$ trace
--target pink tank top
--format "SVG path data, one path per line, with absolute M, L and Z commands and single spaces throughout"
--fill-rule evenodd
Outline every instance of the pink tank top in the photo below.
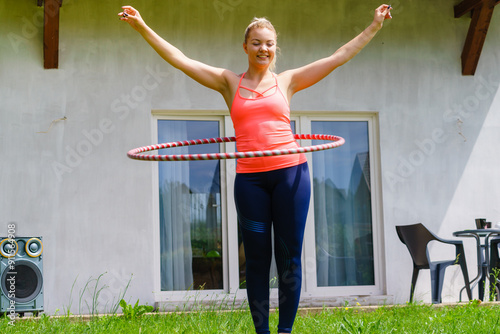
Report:
M 246 87 L 241 86 L 241 82 L 245 74 L 244 72 L 240 80 L 231 109 L 231 115 L 236 137 L 236 144 L 238 152 L 296 148 L 300 147 L 295 140 L 290 125 L 290 109 L 285 97 L 279 88 L 276 76 L 273 75 L 276 81 L 274 85 L 265 91 L 260 93 Z M 279 156 L 238 159 L 236 173 L 248 173 L 269 171 L 294 166 L 306 162 L 305 154 L 292 154 Z M 245 98 L 241 96 L 240 89 L 248 90 L 256 94 L 256 98 Z

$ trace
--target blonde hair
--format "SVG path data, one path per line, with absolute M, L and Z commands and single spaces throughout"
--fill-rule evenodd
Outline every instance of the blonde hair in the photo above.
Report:
M 260 18 L 254 17 L 250 24 L 247 27 L 245 31 L 244 38 L 244 43 L 246 44 L 249 37 L 250 32 L 254 29 L 259 28 L 266 28 L 273 32 L 275 36 L 276 44 L 278 35 L 274 27 L 270 21 L 267 18 L 263 17 Z M 270 70 L 274 72 L 274 71 L 276 67 L 276 54 L 270 66 Z M 280 48 L 276 47 L 277 52 L 278 54 L 279 49 Z
M 259 18 L 255 17 L 248 26 L 245 31 L 244 40 L 245 44 L 247 42 L 249 35 L 250 31 L 256 28 L 266 28 L 274 32 L 276 40 L 277 40 L 277 33 L 274 27 L 270 21 L 266 18 L 262 17 L 263 18 Z

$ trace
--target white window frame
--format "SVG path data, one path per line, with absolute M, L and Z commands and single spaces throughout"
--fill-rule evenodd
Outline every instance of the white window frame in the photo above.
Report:
M 303 285 L 302 298 L 306 298 L 371 295 L 384 295 L 386 291 L 383 228 L 381 174 L 378 113 L 374 112 L 342 112 L 309 111 L 293 113 L 293 117 L 299 124 L 297 131 L 304 133 L 311 133 L 311 121 L 358 121 L 367 122 L 370 154 L 370 181 L 371 185 L 373 243 L 374 269 L 375 285 L 365 286 L 317 287 L 314 212 L 314 192 L 312 192 L 310 209 L 309 210 L 304 238 L 303 259 Z M 307 154 L 312 179 L 313 164 L 312 153 Z M 303 141 L 302 146 L 311 145 L 311 141 Z
M 231 190 L 234 188 L 235 164 L 235 159 L 221 160 L 220 172 L 221 176 L 221 200 L 222 234 L 223 250 L 222 254 L 223 262 L 223 289 L 210 290 L 174 291 L 161 291 L 160 246 L 159 238 L 160 234 L 159 217 L 159 195 L 158 162 L 152 164 L 153 186 L 152 201 L 153 205 L 154 229 L 154 266 L 153 270 L 154 278 L 154 296 L 156 302 L 186 303 L 193 300 L 202 301 L 213 301 L 230 297 L 242 301 L 246 296 L 246 290 L 239 290 L 239 283 L 238 270 L 230 270 L 230 268 L 238 268 L 238 252 L 229 249 L 238 249 L 238 236 L 236 210 Z M 156 143 L 158 139 L 158 120 L 194 120 L 219 121 L 220 136 L 234 137 L 234 129 L 228 112 L 220 110 L 153 110 L 151 126 L 152 142 Z M 235 143 L 221 143 L 221 152 L 234 152 L 236 148 Z
M 378 113 L 374 112 L 301 111 L 292 113 L 291 117 L 296 123 L 296 133 L 311 133 L 311 121 L 367 121 L 369 138 L 371 187 L 372 191 L 372 217 L 375 285 L 365 286 L 317 287 L 314 221 L 314 199 L 312 196 L 305 232 L 302 258 L 303 262 L 303 270 L 302 299 L 317 298 L 327 299 L 342 296 L 358 296 L 365 295 L 378 296 L 386 294 L 385 263 L 383 233 L 381 166 L 380 159 Z M 158 162 L 151 164 L 153 177 L 152 196 L 154 224 L 154 262 L 153 267 L 155 301 L 161 303 L 179 303 L 183 305 L 190 300 L 211 302 L 230 299 L 238 304 L 246 298 L 246 289 L 239 289 L 238 230 L 236 211 L 233 196 L 235 173 L 235 159 L 221 160 L 221 185 L 223 257 L 223 290 L 161 291 L 160 279 L 159 206 Z M 228 110 L 153 110 L 151 125 L 152 143 L 158 142 L 158 120 L 216 120 L 220 122 L 220 136 L 234 137 L 234 130 Z M 235 142 L 221 144 L 221 152 L 236 152 Z M 307 153 L 311 176 L 313 169 L 312 153 Z M 301 140 L 301 146 L 312 145 L 310 140 Z M 271 298 L 277 297 L 277 289 L 272 289 Z

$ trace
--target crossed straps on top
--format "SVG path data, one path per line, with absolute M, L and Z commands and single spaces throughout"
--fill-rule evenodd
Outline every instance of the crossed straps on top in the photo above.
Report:
M 240 94 L 240 97 L 246 99 L 256 99 L 272 95 L 276 92 L 268 95 L 263 95 L 265 94 L 269 91 L 273 89 L 279 89 L 278 84 L 278 82 L 276 77 L 273 72 L 272 74 L 275 80 L 275 84 L 268 88 L 262 92 L 259 92 L 255 90 L 241 85 L 242 80 L 245 76 L 246 72 L 241 76 L 238 87 L 238 94 Z M 251 92 L 256 94 L 258 96 L 251 98 L 242 97 L 239 91 L 240 89 L 244 89 Z

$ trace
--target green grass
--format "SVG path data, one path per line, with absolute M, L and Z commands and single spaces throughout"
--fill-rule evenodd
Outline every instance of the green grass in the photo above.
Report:
M 368 311 L 356 307 L 325 309 L 320 312 L 301 315 L 297 317 L 294 327 L 294 333 L 300 334 L 305 333 L 434 333 L 500 333 L 500 305 L 494 303 L 479 305 L 476 301 L 471 303 L 439 307 L 411 304 L 393 307 L 385 306 Z M 227 312 L 207 310 L 190 313 L 146 314 L 132 319 L 120 316 L 111 316 L 93 317 L 89 320 L 83 320 L 79 317 L 51 317 L 44 315 L 35 319 L 16 320 L 13 326 L 8 324 L 9 318 L 0 319 L 0 333 L 139 333 L 218 333 L 253 333 L 253 325 L 248 310 Z M 270 319 L 271 333 L 277 327 L 278 315 L 272 312 Z

